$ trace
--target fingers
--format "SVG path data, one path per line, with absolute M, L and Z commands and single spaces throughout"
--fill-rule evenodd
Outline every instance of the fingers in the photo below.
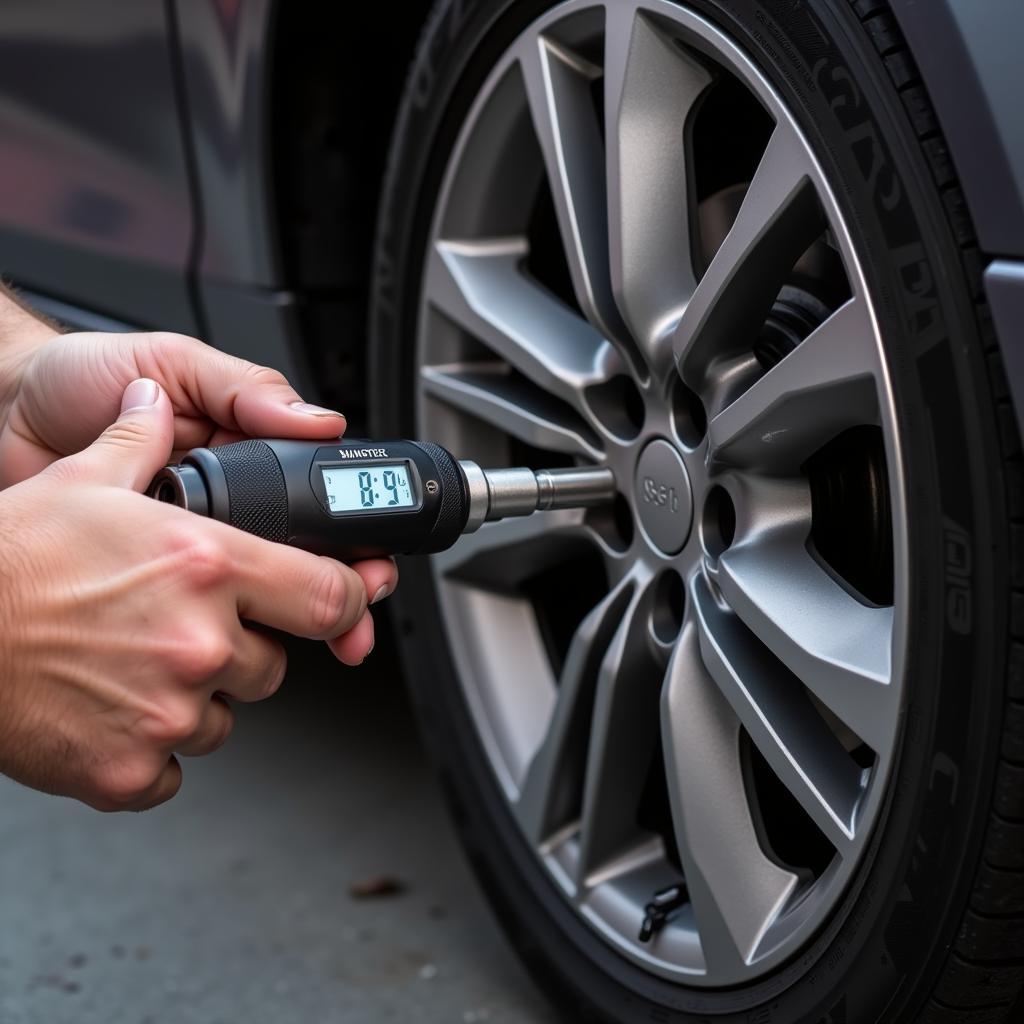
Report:
M 208 417 L 224 428 L 251 436 L 308 438 L 313 439 L 338 437 L 345 430 L 345 418 L 340 413 L 304 402 L 280 372 L 226 354 L 187 337 L 170 335 L 152 335 L 154 350 L 159 350 L 159 360 L 166 376 L 174 380 L 183 401 L 174 403 L 180 413 L 188 407 Z
M 211 753 L 224 744 L 230 735 L 235 717 L 230 707 L 223 698 L 214 695 L 206 704 L 201 715 L 198 727 L 190 737 L 176 747 L 176 753 L 185 756 L 201 756 Z
M 248 369 L 246 384 L 239 392 L 234 404 L 234 416 L 240 430 L 252 436 L 279 436 L 303 438 L 337 438 L 346 428 L 345 416 L 337 412 L 303 400 L 277 371 L 264 367 L 250 367 Z
M 398 572 L 397 567 L 393 559 L 371 559 L 352 563 L 351 568 L 362 578 L 368 598 L 368 602 L 371 606 L 384 599 L 394 592 L 398 581 Z
M 375 639 L 375 629 L 373 619 L 370 613 L 366 611 L 355 626 L 343 635 L 328 640 L 328 647 L 337 658 L 346 665 L 355 666 L 360 665 L 372 651 Z
M 237 604 L 239 617 L 302 637 L 327 640 L 348 631 L 360 620 L 368 602 L 365 585 L 359 573 L 344 564 L 279 544 L 260 540 L 226 527 L 233 536 L 226 538 L 238 571 Z
M 190 690 L 173 701 L 165 703 L 149 724 L 150 733 L 145 743 L 120 756 L 104 761 L 94 775 L 90 791 L 80 796 L 100 811 L 142 810 L 169 800 L 181 785 L 181 768 L 169 751 L 181 756 L 203 756 L 218 749 L 229 739 L 234 723 L 234 713 L 221 692 L 240 700 L 253 701 L 268 697 L 277 690 L 284 676 L 286 660 L 282 646 L 269 637 L 238 626 L 232 656 L 221 671 L 186 683 Z
M 333 654 L 346 665 L 355 666 L 361 664 L 372 651 L 375 641 L 375 624 L 370 612 L 366 611 L 353 628 L 343 635 L 328 640 L 328 645 Z M 381 601 L 394 591 L 398 581 L 398 569 L 393 559 L 373 559 L 354 563 L 351 568 L 363 579 L 371 605 Z
M 350 566 L 282 545 L 270 543 L 212 522 L 207 525 L 228 548 L 236 575 L 237 610 L 240 618 L 303 637 L 331 641 L 331 649 L 340 660 L 349 665 L 360 664 L 373 648 L 374 622 L 366 610 L 371 601 L 381 601 L 395 590 L 398 580 L 397 567 L 392 559 L 368 559 Z M 219 683 L 217 688 L 243 699 L 255 699 L 227 689 Z M 267 638 L 252 634 L 264 642 Z
M 107 777 L 103 783 L 76 795 L 91 807 L 104 812 L 131 811 L 142 811 L 156 806 L 172 798 L 181 788 L 182 774 L 178 761 L 173 756 L 154 764 L 148 757 L 149 765 L 141 759 L 107 770 Z
M 243 702 L 255 702 L 272 696 L 279 688 L 284 678 L 287 662 L 283 646 L 275 640 L 254 630 L 239 626 L 234 644 L 234 653 L 224 670 L 206 680 L 194 697 L 200 704 L 198 723 L 190 734 L 174 743 L 174 752 L 186 756 L 200 756 L 217 750 L 229 738 L 235 717 L 224 696 Z M 216 691 L 208 700 L 206 696 L 212 689 Z
M 276 693 L 284 679 L 287 666 L 287 659 L 283 646 L 276 640 L 254 629 L 240 628 L 235 647 L 236 653 L 228 670 L 210 683 L 217 691 L 241 702 L 253 702 L 265 699 Z
M 153 785 L 140 797 L 118 808 L 122 810 L 143 811 L 159 805 L 171 799 L 180 789 L 182 781 L 182 770 L 176 758 L 171 757 L 163 768 Z
M 145 489 L 155 475 L 167 462 L 172 450 L 174 433 L 173 412 L 166 392 L 153 380 L 141 378 L 129 384 L 123 393 L 119 417 L 86 450 L 53 463 L 52 471 L 58 473 L 72 471 L 90 480 L 140 491 Z

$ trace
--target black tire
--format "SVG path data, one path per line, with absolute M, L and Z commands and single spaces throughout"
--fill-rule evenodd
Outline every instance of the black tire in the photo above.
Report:
M 394 606 L 405 665 L 425 737 L 439 765 L 464 843 L 510 939 L 569 1020 L 783 1022 L 994 1022 L 1018 1019 L 1024 962 L 1024 552 L 1021 547 L 1024 494 L 1019 437 L 981 289 L 981 260 L 968 214 L 926 93 L 886 4 L 877 0 L 688 0 L 741 44 L 790 104 L 826 171 L 865 258 L 890 363 L 906 454 L 912 568 L 909 690 L 896 783 L 861 869 L 830 922 L 799 957 L 752 985 L 726 991 L 688 989 L 651 976 L 618 955 L 581 922 L 541 870 L 509 814 L 471 725 L 441 623 L 431 572 L 424 562 L 406 561 Z M 551 0 L 448 0 L 436 6 L 420 43 L 394 136 L 379 222 L 371 317 L 372 407 L 381 437 L 415 431 L 415 324 L 425 239 L 442 172 L 465 110 L 500 52 Z

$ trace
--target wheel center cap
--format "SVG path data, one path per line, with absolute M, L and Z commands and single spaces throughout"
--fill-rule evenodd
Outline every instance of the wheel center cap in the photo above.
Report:
M 637 463 L 635 479 L 635 497 L 639 520 L 645 535 L 650 543 L 665 555 L 674 555 L 682 549 L 690 533 L 693 515 L 692 490 L 685 465 L 676 448 L 664 439 L 655 439 L 646 446 Z

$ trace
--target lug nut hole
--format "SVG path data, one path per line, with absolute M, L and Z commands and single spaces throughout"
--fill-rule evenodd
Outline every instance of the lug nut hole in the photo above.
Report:
M 634 381 L 628 376 L 619 374 L 601 384 L 590 387 L 586 392 L 587 402 L 593 414 L 610 433 L 623 440 L 629 441 L 638 437 L 643 428 L 645 419 L 645 409 L 643 397 Z
M 661 573 L 655 583 L 654 602 L 651 614 L 651 629 L 656 639 L 663 644 L 671 644 L 677 637 L 681 628 L 685 604 L 685 586 L 679 573 L 670 568 Z
M 707 431 L 707 416 L 700 397 L 679 378 L 674 383 L 670 397 L 673 428 L 680 442 L 689 449 L 696 448 L 703 440 Z
M 705 502 L 701 526 L 701 535 L 704 548 L 711 557 L 716 558 L 731 545 L 735 535 L 736 521 L 735 509 L 731 498 L 726 490 L 720 486 L 715 486 L 708 492 Z

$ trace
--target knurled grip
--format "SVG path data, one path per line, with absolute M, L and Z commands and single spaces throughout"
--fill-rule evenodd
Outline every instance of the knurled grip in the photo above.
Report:
M 222 467 L 227 486 L 229 501 L 229 524 L 264 539 L 284 543 L 288 538 L 288 499 L 284 475 L 274 451 L 263 441 L 253 439 L 210 449 Z
M 469 511 L 469 499 L 463 474 L 457 463 L 446 449 L 430 442 L 413 442 L 431 458 L 437 468 L 441 490 L 442 500 L 434 526 L 429 535 L 429 540 L 419 549 L 420 553 L 442 551 L 451 546 L 461 534 L 465 526 Z

